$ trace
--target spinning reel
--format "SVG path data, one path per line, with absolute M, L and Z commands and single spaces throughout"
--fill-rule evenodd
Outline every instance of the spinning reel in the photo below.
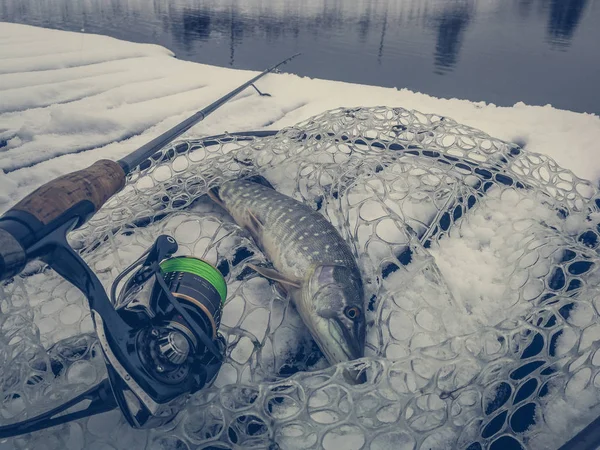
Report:
M 222 306 L 226 298 L 226 284 L 220 272 L 205 261 L 191 257 L 172 257 L 179 246 L 171 236 L 160 235 L 150 249 L 115 279 L 111 289 L 111 302 L 97 277 L 80 257 L 67 243 L 65 238 L 68 228 L 61 227 L 41 241 L 36 248 L 40 255 L 52 268 L 82 291 L 88 300 L 97 336 L 105 358 L 108 378 L 93 388 L 58 407 L 36 417 L 0 428 L 0 438 L 16 436 L 107 411 L 119 407 L 129 424 L 136 428 L 150 428 L 163 425 L 175 417 L 189 396 L 214 381 L 225 357 L 226 341 L 219 333 Z M 77 407 L 84 404 L 89 405 L 83 409 Z

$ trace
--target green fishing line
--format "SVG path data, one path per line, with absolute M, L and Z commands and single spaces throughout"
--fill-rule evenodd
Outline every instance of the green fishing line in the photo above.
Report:
M 221 302 L 225 303 L 227 295 L 227 288 L 226 283 L 221 273 L 215 268 L 209 264 L 199 259 L 186 257 L 170 258 L 160 264 L 161 270 L 166 273 L 177 272 L 183 272 L 192 274 L 207 280 L 218 292 L 221 298 Z

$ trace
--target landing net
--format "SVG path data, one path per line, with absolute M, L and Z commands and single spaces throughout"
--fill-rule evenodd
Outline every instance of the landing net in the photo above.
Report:
M 598 191 L 544 155 L 535 154 L 444 117 L 394 107 L 334 109 L 268 137 L 233 135 L 177 143 L 144 163 L 129 176 L 126 188 L 106 205 L 85 228 L 69 235 L 71 241 L 108 289 L 113 279 L 163 233 L 173 235 L 181 245 L 178 254 L 200 257 L 219 267 L 229 285 L 221 329 L 228 341 L 227 359 L 213 387 L 196 394 L 173 423 L 158 430 L 132 430 L 117 411 L 8 441 L 15 448 L 97 449 L 314 448 L 339 449 L 481 449 L 556 448 L 600 413 L 600 315 L 598 311 Z M 354 249 L 365 282 L 368 305 L 368 357 L 361 361 L 329 367 L 295 311 L 275 286 L 245 266 L 268 262 L 247 233 L 207 199 L 207 190 L 223 181 L 259 173 L 281 192 L 302 201 L 327 217 Z M 73 287 L 41 264 L 32 264 L 23 276 L 0 288 L 0 415 L 4 424 L 37 415 L 99 382 L 106 374 L 84 297 Z M 349 385 L 342 375 L 343 366 L 357 366 L 367 371 L 367 384 Z

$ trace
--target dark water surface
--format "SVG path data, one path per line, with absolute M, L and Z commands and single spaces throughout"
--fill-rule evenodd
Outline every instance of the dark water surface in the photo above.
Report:
M 284 69 L 301 75 L 366 84 L 410 89 L 445 98 L 455 97 L 510 106 L 519 101 L 538 105 L 551 104 L 560 108 L 600 114 L 600 0 L 225 0 L 0 0 L 0 20 L 54 28 L 107 35 L 126 40 L 159 44 L 172 50 L 179 58 L 221 66 L 259 70 L 297 51 L 304 55 Z

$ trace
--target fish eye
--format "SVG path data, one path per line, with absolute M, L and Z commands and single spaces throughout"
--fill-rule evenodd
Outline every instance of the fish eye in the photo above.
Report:
M 344 311 L 345 316 L 352 320 L 355 320 L 359 318 L 361 314 L 361 310 L 357 307 L 353 306 L 354 307 L 346 307 Z

